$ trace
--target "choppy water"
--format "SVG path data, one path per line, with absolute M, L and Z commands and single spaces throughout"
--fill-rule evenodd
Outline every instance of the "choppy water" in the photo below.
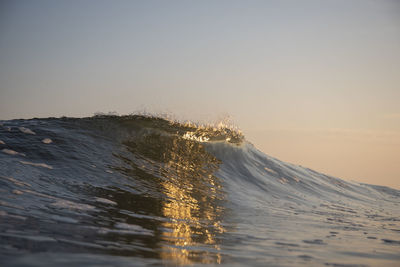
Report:
M 1 121 L 0 131 L 0 263 L 4 266 L 76 266 L 205 265 L 254 266 L 400 266 L 400 191 L 385 187 L 351 183 L 299 166 L 282 162 L 259 151 L 238 132 L 225 128 L 208 128 L 169 122 L 163 119 L 138 116 L 98 116 L 89 118 L 59 118 Z

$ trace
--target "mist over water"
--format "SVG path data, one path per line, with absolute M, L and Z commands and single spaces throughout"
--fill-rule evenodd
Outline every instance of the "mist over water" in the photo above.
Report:
M 128 116 L 98 116 L 87 118 L 58 118 L 0 121 L 0 262 L 7 266 L 123 265 L 128 266 L 164 265 L 289 266 L 396 266 L 400 261 L 400 191 L 386 187 L 347 182 L 301 166 L 285 163 L 260 152 L 236 129 L 223 124 L 211 126 L 176 122 L 158 117 L 136 115 Z

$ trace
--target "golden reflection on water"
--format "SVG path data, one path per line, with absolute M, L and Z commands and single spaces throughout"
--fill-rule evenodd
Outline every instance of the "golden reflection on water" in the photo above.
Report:
M 225 197 L 221 183 L 214 173 L 219 167 L 220 161 L 206 151 L 202 144 L 193 140 L 188 140 L 176 135 L 166 135 L 154 133 L 147 133 L 133 140 L 123 142 L 136 159 L 132 161 L 123 157 L 119 157 L 130 165 L 133 169 L 119 169 L 125 174 L 134 177 L 137 182 L 140 177 L 143 182 L 143 187 L 155 189 L 163 195 L 157 202 L 160 208 L 150 210 L 161 213 L 156 215 L 166 219 L 159 227 L 160 236 L 157 242 L 160 249 L 160 257 L 165 264 L 184 265 L 195 263 L 221 263 L 221 257 L 219 243 L 219 236 L 226 231 L 221 224 L 224 211 L 223 201 Z M 154 166 L 159 166 L 155 170 Z
M 223 195 L 219 181 L 212 173 L 218 168 L 218 160 L 209 154 L 204 150 L 203 146 L 196 142 L 179 139 L 174 139 L 168 151 L 165 151 L 164 156 L 168 163 L 168 171 L 165 173 L 168 178 L 162 184 L 168 199 L 163 204 L 162 211 L 164 216 L 171 219 L 162 226 L 170 230 L 163 232 L 164 239 L 169 243 L 164 249 L 161 255 L 163 259 L 171 261 L 176 264 L 185 265 L 195 262 L 208 263 L 221 263 L 221 256 L 219 252 L 219 247 L 216 235 L 225 231 L 221 224 L 220 219 L 223 208 L 217 204 L 222 200 Z M 205 245 L 208 247 L 207 251 L 200 248 Z

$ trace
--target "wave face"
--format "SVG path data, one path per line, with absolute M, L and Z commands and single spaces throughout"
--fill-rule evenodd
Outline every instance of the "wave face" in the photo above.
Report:
M 351 183 L 299 166 L 282 162 L 259 151 L 237 131 L 222 127 L 206 127 L 171 122 L 164 119 L 136 116 L 97 116 L 89 118 L 58 118 L 2 121 L 0 127 L 0 262 L 7 266 L 104 265 L 120 266 L 161 265 L 194 265 L 295 266 L 299 265 L 358 266 L 394 266 L 400 262 L 400 191 L 385 187 Z

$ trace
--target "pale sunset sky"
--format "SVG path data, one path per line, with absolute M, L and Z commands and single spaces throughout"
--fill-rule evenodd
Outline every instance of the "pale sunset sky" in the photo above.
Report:
M 216 119 L 228 113 L 244 133 L 247 139 L 264 152 L 281 160 L 305 166 L 342 179 L 389 186 L 400 189 L 400 1 L 342 0 L 326 1 L 90 1 L 0 1 L 0 120 L 21 118 L 71 116 L 77 117 L 90 116 L 97 112 L 117 111 L 121 115 L 144 109 L 156 112 L 170 112 L 189 119 L 204 117 Z

